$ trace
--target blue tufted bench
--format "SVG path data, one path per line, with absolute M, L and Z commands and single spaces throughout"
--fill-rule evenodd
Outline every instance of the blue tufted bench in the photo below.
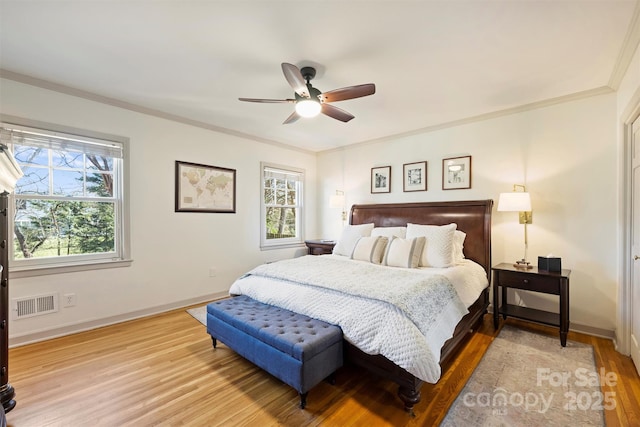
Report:
M 333 376 L 334 372 L 343 365 L 342 330 L 337 326 L 277 307 L 262 303 L 243 295 L 217 301 L 207 304 L 207 332 L 211 335 L 215 349 L 218 339 L 237 353 L 292 387 L 300 393 L 300 408 L 305 408 L 308 391 L 324 379 Z

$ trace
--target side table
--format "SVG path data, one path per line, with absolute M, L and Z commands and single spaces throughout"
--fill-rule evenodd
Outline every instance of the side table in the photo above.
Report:
M 318 255 L 331 254 L 336 243 L 335 241 L 329 240 L 305 240 L 305 245 L 307 246 L 309 255 Z
M 520 269 L 509 263 L 502 263 L 493 267 L 493 306 L 494 328 L 499 328 L 499 315 L 502 314 L 504 319 L 510 316 L 522 319 L 559 327 L 561 345 L 565 348 L 569 324 L 569 277 L 571 270 L 564 269 L 560 272 L 551 272 L 534 267 L 530 269 Z M 507 300 L 507 288 L 518 289 L 555 295 L 559 295 L 559 313 L 553 313 L 541 310 L 509 304 Z

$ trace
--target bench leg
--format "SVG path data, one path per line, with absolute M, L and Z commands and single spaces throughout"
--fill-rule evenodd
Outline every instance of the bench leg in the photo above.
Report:
M 213 348 L 216 349 L 217 345 L 217 340 L 216 338 L 212 336 Z
M 335 372 L 331 374 L 326 378 L 326 380 L 327 382 L 332 385 L 335 385 L 336 381 L 336 379 Z
M 305 409 L 306 405 L 306 401 L 308 393 L 308 392 L 304 393 L 300 393 L 300 407 L 301 409 Z

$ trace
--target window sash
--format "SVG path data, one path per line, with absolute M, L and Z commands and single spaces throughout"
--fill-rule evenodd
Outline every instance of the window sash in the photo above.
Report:
M 96 169 L 87 169 L 86 162 L 86 156 L 95 153 L 85 153 L 82 167 L 70 167 L 54 166 L 52 158 L 52 150 L 63 151 L 67 151 L 59 149 L 43 147 L 36 148 L 47 149 L 47 164 L 21 164 L 23 173 L 29 170 L 37 171 L 36 170 L 46 171 L 47 179 L 47 194 L 30 192 L 19 193 L 15 192 L 15 197 L 25 199 L 36 198 L 61 198 L 75 200 L 111 200 L 120 198 L 119 188 L 121 188 L 120 181 L 121 174 L 120 171 L 122 158 L 112 158 L 112 165 L 111 170 L 103 171 Z M 56 177 L 56 172 L 67 172 L 78 173 L 82 175 L 82 191 L 83 195 L 62 194 L 55 189 L 54 184 Z M 102 174 L 110 176 L 113 182 L 112 196 L 88 195 L 87 190 L 88 177 L 91 175 L 98 175 Z M 108 157 L 108 154 L 97 154 L 104 157 Z M 16 141 L 16 145 L 25 145 Z M 10 146 L 13 152 L 15 146 Z
M 37 256 L 26 258 L 20 253 L 16 254 L 15 247 L 12 246 L 13 251 L 12 258 L 15 262 L 24 264 L 35 263 L 58 263 L 65 262 L 72 259 L 95 259 L 106 258 L 111 259 L 118 254 L 118 247 L 117 226 L 118 220 L 116 216 L 118 205 L 116 201 L 94 200 L 87 201 L 90 205 L 85 207 L 95 212 L 98 205 L 102 205 L 108 209 L 113 211 L 113 231 L 108 235 L 113 238 L 112 244 L 104 248 L 105 250 L 82 253 L 59 254 L 43 255 L 44 251 L 52 251 L 56 249 L 60 250 L 73 251 L 76 245 L 81 245 L 82 242 L 78 240 L 79 234 L 74 223 L 69 229 L 64 217 L 60 217 L 61 221 L 57 224 L 63 230 L 61 234 L 49 236 L 40 248 L 40 252 Z M 87 229 L 82 230 L 83 232 L 90 231 L 89 238 L 102 238 L 102 233 L 105 229 L 103 225 L 98 226 L 94 224 Z M 14 217 L 14 223 L 31 222 L 29 215 L 30 208 L 27 208 L 24 215 L 20 215 L 20 217 Z M 45 199 L 53 202 L 60 201 L 68 203 L 74 203 L 79 201 L 62 198 L 57 200 Z M 75 237 L 72 243 L 66 239 L 69 237 Z M 29 231 L 25 227 L 21 232 Z M 42 217 L 37 217 L 37 220 L 42 220 Z M 32 202 L 34 199 L 25 198 Z

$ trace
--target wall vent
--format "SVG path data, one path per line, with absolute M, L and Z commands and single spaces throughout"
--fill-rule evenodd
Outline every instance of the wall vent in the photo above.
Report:
M 58 311 L 58 302 L 59 298 L 57 292 L 48 294 L 19 298 L 15 298 L 12 300 L 13 312 L 13 319 L 19 319 L 53 313 Z

